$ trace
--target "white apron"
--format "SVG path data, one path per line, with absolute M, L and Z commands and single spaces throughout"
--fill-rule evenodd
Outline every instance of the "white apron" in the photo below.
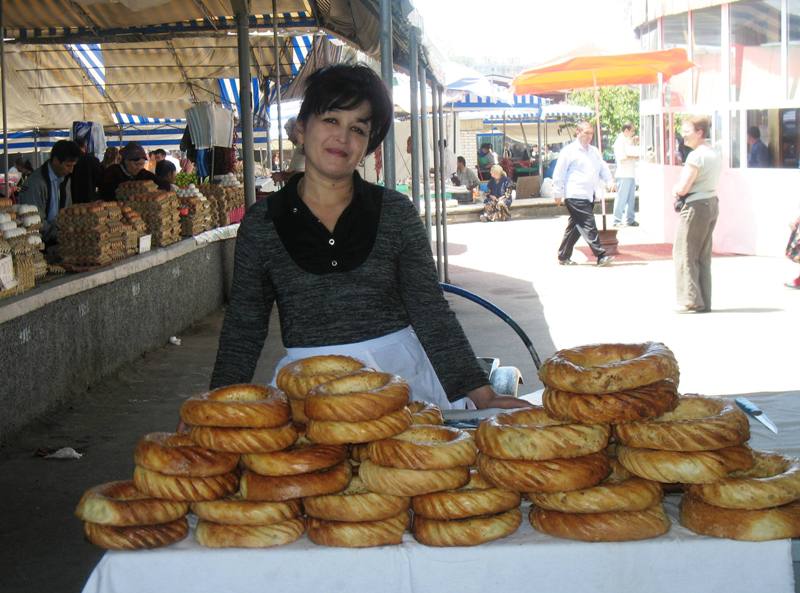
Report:
M 408 327 L 381 337 L 355 343 L 326 346 L 288 348 L 286 356 L 278 363 L 271 383 L 274 387 L 278 370 L 287 364 L 303 358 L 319 355 L 344 355 L 358 359 L 371 368 L 400 376 L 409 384 L 412 400 L 429 402 L 439 406 L 442 410 L 474 408 L 472 401 L 465 397 L 455 402 L 449 401 L 440 382 L 421 344 L 412 328 Z

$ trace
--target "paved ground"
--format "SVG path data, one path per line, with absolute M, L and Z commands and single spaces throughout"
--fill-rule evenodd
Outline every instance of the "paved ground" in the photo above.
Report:
M 506 310 L 529 334 L 542 358 L 559 348 L 596 341 L 663 341 L 675 351 L 681 366 L 681 391 L 719 395 L 771 391 L 800 390 L 795 353 L 800 293 L 781 286 L 799 270 L 782 257 L 729 257 L 714 259 L 714 312 L 700 316 L 674 314 L 672 261 L 658 261 L 597 268 L 590 264 L 568 267 L 556 266 L 556 251 L 565 219 L 556 218 L 502 223 L 453 225 L 449 228 L 451 281 L 484 296 Z M 80 522 L 71 515 L 80 494 L 89 486 L 109 480 L 127 478 L 132 473 L 132 452 L 137 439 L 147 432 L 174 429 L 181 400 L 207 386 L 222 316 L 219 311 L 181 334 L 182 346 L 167 346 L 146 356 L 29 426 L 0 449 L 0 491 L 3 497 L 0 536 L 0 590 L 5 593 L 78 592 L 102 552 L 83 541 Z M 503 363 L 521 367 L 526 383 L 522 390 L 532 391 L 540 387 L 531 359 L 520 340 L 503 322 L 468 301 L 453 296 L 454 307 L 479 355 L 498 355 Z M 82 460 L 49 461 L 35 455 L 38 449 L 53 449 L 69 445 L 85 453 Z M 256 379 L 266 380 L 281 352 L 273 336 L 262 357 Z M 622 229 L 618 234 L 623 245 L 649 242 L 645 227 Z

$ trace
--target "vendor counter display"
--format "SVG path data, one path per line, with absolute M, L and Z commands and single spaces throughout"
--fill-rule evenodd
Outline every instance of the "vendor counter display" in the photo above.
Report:
M 43 224 L 36 207 L 31 205 L 15 205 L 6 199 L 0 201 L 0 236 L 3 240 L 0 244 L 0 258 L 10 258 L 5 265 L 2 282 L 0 280 L 0 298 L 17 295 L 34 287 L 36 280 L 43 278 L 47 274 L 48 268 L 43 254 L 44 246 L 40 233 Z
M 315 545 L 358 548 L 401 544 L 408 529 L 421 545 L 440 547 L 476 546 L 512 536 L 523 522 L 522 502 L 532 529 L 554 537 L 589 542 L 623 542 L 663 537 L 674 525 L 663 505 L 663 488 L 685 492 L 678 515 L 681 526 L 702 535 L 749 541 L 762 541 L 800 536 L 800 474 L 797 460 L 748 448 L 748 417 L 724 400 L 678 394 L 679 368 L 671 351 L 661 343 L 591 345 L 560 351 L 544 363 L 539 373 L 546 386 L 542 406 L 503 412 L 480 423 L 475 433 L 439 424 L 442 414 L 429 404 L 409 401 L 409 387 L 402 378 L 364 367 L 360 361 L 342 356 L 318 356 L 294 362 L 278 371 L 275 387 L 233 384 L 186 400 L 179 411 L 187 433 L 145 435 L 136 447 L 133 479 L 101 485 L 87 491 L 76 508 L 89 540 L 104 548 L 129 550 L 165 546 L 184 539 L 191 531 L 185 515 L 197 515 L 194 539 L 205 547 L 269 548 L 293 543 L 305 533 Z

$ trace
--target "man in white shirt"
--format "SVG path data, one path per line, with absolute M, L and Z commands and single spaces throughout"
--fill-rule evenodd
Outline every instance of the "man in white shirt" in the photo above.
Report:
M 613 260 L 600 245 L 599 236 L 595 220 L 593 205 L 595 191 L 602 179 L 607 187 L 613 185 L 613 178 L 607 165 L 603 160 L 598 149 L 590 144 L 594 133 L 593 127 L 587 121 L 582 121 L 577 124 L 576 139 L 560 152 L 553 176 L 555 203 L 559 206 L 563 201 L 569 212 L 569 219 L 558 254 L 559 265 L 575 265 L 571 258 L 574 246 L 579 237 L 583 237 L 596 257 L 598 266 L 605 266 Z
M 613 146 L 616 164 L 615 177 L 618 185 L 613 214 L 613 223 L 615 227 L 621 227 L 624 214 L 627 226 L 640 226 L 635 220 L 635 166 L 638 159 L 638 147 L 634 142 L 635 129 L 631 122 L 625 122 Z

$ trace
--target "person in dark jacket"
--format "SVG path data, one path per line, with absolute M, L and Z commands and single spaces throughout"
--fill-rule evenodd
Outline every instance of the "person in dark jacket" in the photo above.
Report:
M 748 168 L 767 168 L 771 166 L 771 157 L 768 146 L 761 140 L 760 129 L 756 126 L 752 126 L 748 128 L 747 136 L 748 150 Z
M 75 141 L 82 153 L 75 166 L 72 176 L 72 193 L 73 203 L 85 203 L 97 200 L 98 188 L 104 176 L 104 169 L 99 159 L 92 153 L 88 151 L 87 143 L 85 139 L 79 139 Z
M 145 166 L 148 160 L 147 154 L 142 146 L 136 142 L 129 142 L 120 152 L 122 159 L 120 163 L 109 167 L 105 170 L 103 181 L 100 187 L 100 198 L 107 201 L 112 201 L 116 199 L 115 195 L 117 188 L 121 183 L 134 180 L 141 181 L 153 181 L 161 189 L 169 191 L 170 187 L 169 183 L 163 180 L 159 180 L 154 174 L 146 170 Z
M 50 154 L 50 158 L 30 175 L 25 186 L 19 195 L 19 204 L 34 204 L 38 209 L 39 215 L 42 221 L 42 235 L 45 245 L 49 247 L 57 243 L 57 228 L 56 221 L 58 212 L 72 204 L 71 177 L 73 170 L 81 155 L 80 149 L 75 142 L 67 140 L 60 140 L 54 144 Z

